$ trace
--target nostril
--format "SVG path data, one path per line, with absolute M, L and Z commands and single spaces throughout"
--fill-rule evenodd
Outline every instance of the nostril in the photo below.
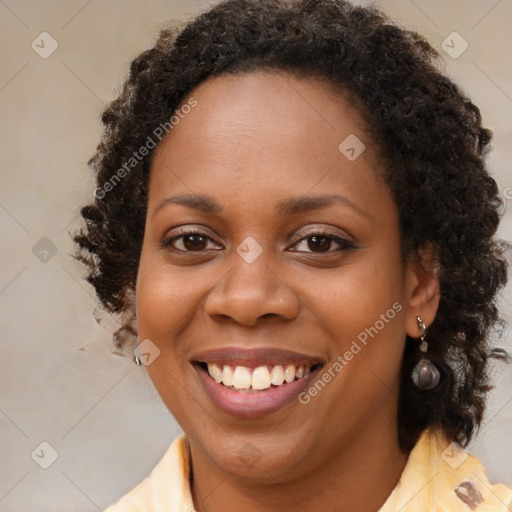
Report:
M 261 314 L 260 318 L 265 318 L 269 317 L 272 318 L 280 315 L 276 314 L 277 313 L 266 313 L 262 315 Z

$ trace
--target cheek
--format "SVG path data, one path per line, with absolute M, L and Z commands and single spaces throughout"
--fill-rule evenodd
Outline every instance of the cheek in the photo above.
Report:
M 372 250 L 365 253 L 354 254 L 352 261 L 344 267 L 340 267 L 337 271 L 317 275 L 313 280 L 307 280 L 302 290 L 303 295 L 309 298 L 312 307 L 328 324 L 338 326 L 336 332 L 340 334 L 355 335 L 360 331 L 372 325 L 391 308 L 393 303 L 402 301 L 402 274 L 400 265 L 394 260 L 385 261 L 383 257 L 371 254 Z
M 137 323 L 139 331 L 139 338 L 145 337 L 159 339 L 166 338 L 180 329 L 181 324 L 186 323 L 201 294 L 200 284 L 201 280 L 196 272 L 189 271 L 185 268 L 176 269 L 161 261 L 162 257 L 154 257 L 146 255 L 143 250 L 138 272 L 136 294 L 136 303 Z
M 324 327 L 332 339 L 330 361 L 324 371 L 329 382 L 325 389 L 315 381 L 308 389 L 312 396 L 317 391 L 313 388 L 323 389 L 311 401 L 311 414 L 320 416 L 324 414 L 330 417 L 325 423 L 325 431 L 331 429 L 335 436 L 354 421 L 367 421 L 370 425 L 373 415 L 384 414 L 383 410 L 393 410 L 395 398 L 398 394 L 400 370 L 405 340 L 403 305 L 394 281 L 389 276 L 379 277 L 380 273 L 372 275 L 360 274 L 328 283 L 332 294 L 316 297 L 315 313 L 319 315 Z M 331 416 L 333 410 L 350 411 L 352 419 L 342 420 Z
M 372 389 L 372 382 L 383 387 L 381 383 L 386 383 L 390 388 L 395 386 L 401 362 L 405 338 L 403 295 L 402 296 L 403 276 L 400 260 L 390 256 L 396 253 L 388 250 L 384 251 L 362 253 L 356 254 L 352 263 L 340 268 L 339 271 L 315 277 L 314 286 L 309 280 L 309 286 L 302 291 L 308 299 L 309 316 L 314 323 L 317 316 L 333 341 L 331 359 L 335 361 L 339 355 L 343 358 L 344 364 L 342 372 L 344 376 L 339 383 L 359 386 L 356 396 L 364 389 Z
M 183 272 L 170 272 L 170 266 L 158 261 L 157 257 L 145 251 L 143 246 L 137 279 L 136 294 L 136 308 L 138 335 L 140 341 L 149 340 L 157 346 L 159 351 L 158 357 L 145 368 L 162 400 L 177 418 L 181 418 L 182 412 L 186 410 L 187 398 L 183 392 L 187 387 L 185 380 L 186 374 L 186 368 L 180 357 L 183 347 L 175 336 L 180 330 L 182 325 L 186 324 L 190 313 L 193 291 L 193 287 L 186 285 L 186 280 L 183 276 Z

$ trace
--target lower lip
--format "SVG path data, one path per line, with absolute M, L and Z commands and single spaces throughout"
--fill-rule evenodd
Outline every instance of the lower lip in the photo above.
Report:
M 194 365 L 204 388 L 216 406 L 225 413 L 242 418 L 256 418 L 270 415 L 279 411 L 294 401 L 298 399 L 298 395 L 308 386 L 310 382 L 317 374 L 322 367 L 318 367 L 305 377 L 283 385 L 269 388 L 269 389 L 251 393 L 241 393 L 216 382 L 202 366 Z

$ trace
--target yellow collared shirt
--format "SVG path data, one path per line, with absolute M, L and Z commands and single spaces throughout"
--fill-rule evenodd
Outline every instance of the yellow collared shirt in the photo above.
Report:
M 512 508 L 512 490 L 502 484 L 491 485 L 488 480 L 482 463 L 475 457 L 464 451 L 456 443 L 451 444 L 438 432 L 427 430 L 422 435 L 411 452 L 398 484 L 378 512 L 510 512 Z M 190 455 L 187 437 L 183 435 L 174 440 L 168 450 L 149 476 L 113 505 L 107 508 L 104 512 L 195 512 L 189 483 L 190 469 Z

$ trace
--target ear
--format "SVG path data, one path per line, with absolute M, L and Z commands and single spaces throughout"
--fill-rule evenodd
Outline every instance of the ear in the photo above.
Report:
M 421 335 L 421 331 L 418 325 L 417 316 L 421 317 L 427 327 L 431 325 L 434 320 L 439 304 L 440 297 L 439 286 L 439 279 L 438 275 L 439 271 L 437 252 L 431 244 L 418 250 L 417 254 L 412 255 L 407 263 L 406 270 L 405 288 L 406 332 L 410 337 L 417 338 Z

